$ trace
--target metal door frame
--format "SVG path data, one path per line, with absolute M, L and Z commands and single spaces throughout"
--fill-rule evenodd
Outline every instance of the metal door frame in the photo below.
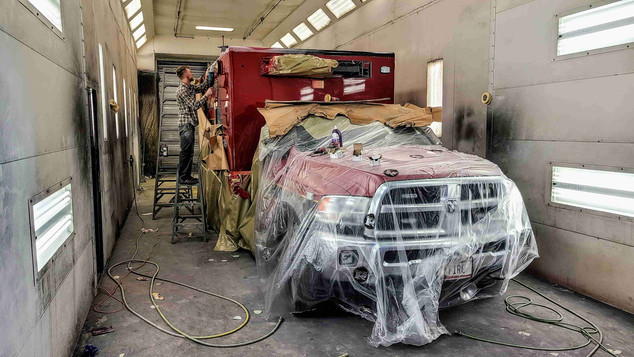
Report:
M 88 108 L 90 122 L 90 146 L 91 164 L 93 207 L 94 226 L 97 274 L 101 275 L 105 267 L 105 263 L 103 237 L 103 227 L 101 177 L 100 160 L 98 106 L 97 90 L 91 86 L 87 86 Z

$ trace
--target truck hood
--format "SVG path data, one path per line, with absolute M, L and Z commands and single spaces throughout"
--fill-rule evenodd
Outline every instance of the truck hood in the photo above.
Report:
M 325 195 L 347 195 L 372 197 L 379 186 L 385 182 L 390 181 L 486 176 L 498 176 L 503 174 L 498 166 L 489 161 L 476 156 L 449 150 L 440 146 L 402 145 L 404 146 L 378 147 L 364 148 L 363 161 L 352 161 L 352 148 L 345 150 L 343 156 L 338 159 L 331 159 L 329 155 L 317 156 L 312 156 L 307 152 L 302 152 L 293 147 L 290 152 L 285 166 L 286 172 L 282 177 L 284 187 L 307 197 L 313 196 L 318 199 Z M 369 157 L 378 154 L 382 156 L 380 165 L 371 167 Z M 397 170 L 398 174 L 393 177 L 385 175 L 385 170 Z

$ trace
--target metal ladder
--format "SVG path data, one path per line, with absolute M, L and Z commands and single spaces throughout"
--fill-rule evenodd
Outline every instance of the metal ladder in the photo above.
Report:
M 164 65 L 159 65 L 159 125 L 157 159 L 152 216 L 154 220 L 162 208 L 173 207 L 176 200 L 177 184 L 176 176 L 180 146 L 180 138 L 178 128 L 178 110 L 175 93 L 180 83 L 175 71 L 179 64 L 168 63 Z M 193 171 L 197 172 L 197 168 L 199 164 L 199 151 L 198 136 L 195 132 Z M 193 75 L 198 76 L 203 75 L 206 67 L 203 63 L 197 67 L 190 65 Z M 187 186 L 186 190 L 180 189 L 179 194 L 192 196 L 191 189 Z
M 174 244 L 180 237 L 179 233 L 180 228 L 191 227 L 198 229 L 202 233 L 205 243 L 208 239 L 207 234 L 206 218 L 204 206 L 201 181 L 200 166 L 198 169 L 198 183 L 193 185 L 187 185 L 181 184 L 176 179 L 174 201 L 174 215 L 172 225 L 172 232 L 171 243 Z M 185 213 L 181 212 L 183 209 Z

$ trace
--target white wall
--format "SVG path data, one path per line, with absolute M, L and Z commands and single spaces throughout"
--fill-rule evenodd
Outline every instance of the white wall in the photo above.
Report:
M 222 38 L 208 37 L 182 38 L 177 38 L 173 36 L 155 36 L 140 48 L 137 53 L 138 59 L 138 70 L 156 71 L 156 54 L 168 54 L 177 58 L 187 58 L 191 56 L 216 57 L 220 55 L 220 47 L 223 43 Z M 262 42 L 258 40 L 246 40 L 225 38 L 224 44 L 230 46 L 247 46 L 262 47 Z
M 95 83 L 97 76 L 89 75 L 85 83 L 85 65 L 93 58 L 96 47 L 84 47 L 85 29 L 89 30 L 95 16 L 112 62 L 117 64 L 120 77 L 136 89 L 136 69 L 134 48 L 119 0 L 61 0 L 63 39 L 58 36 L 17 0 L 3 0 L 0 4 L 0 98 L 0 204 L 0 338 L 0 356 L 67 356 L 71 355 L 96 291 L 95 246 L 92 210 L 92 184 L 88 113 L 86 105 L 86 86 Z M 36 280 L 32 252 L 29 213 L 29 198 L 71 177 L 74 225 L 75 234 L 59 249 L 47 270 Z M 120 190 L 112 195 L 120 204 L 111 206 L 110 217 L 120 220 L 125 216 L 125 203 L 131 200 L 129 176 L 118 174 Z M 126 166 L 113 152 L 123 157 L 128 154 L 128 142 L 122 140 L 111 146 L 112 166 L 102 165 L 102 172 L 112 172 Z M 115 233 L 113 229 L 108 231 L 113 243 Z M 91 5 L 97 5 L 97 10 L 93 12 Z
M 628 49 L 556 60 L 557 14 L 593 4 L 596 0 L 497 0 L 495 30 L 494 96 L 490 111 L 490 145 L 488 157 L 499 165 L 517 184 L 523 194 L 536 235 L 541 256 L 531 267 L 532 271 L 550 280 L 630 312 L 634 312 L 634 225 L 628 217 L 604 216 L 573 208 L 563 208 L 549 205 L 551 178 L 550 163 L 559 163 L 634 168 L 634 100 L 634 49 Z
M 488 1 L 476 0 L 449 1 L 411 0 L 372 0 L 332 25 L 302 43 L 299 48 L 310 48 L 394 52 L 396 58 L 395 81 L 395 103 L 409 102 L 421 106 L 426 106 L 427 62 L 440 58 L 444 60 L 443 117 L 443 142 L 447 147 L 485 156 L 486 106 L 480 102 L 480 94 L 488 89 L 488 48 L 490 8 Z M 265 39 L 265 44 L 275 38 L 273 34 Z M 280 26 L 293 26 L 289 21 Z

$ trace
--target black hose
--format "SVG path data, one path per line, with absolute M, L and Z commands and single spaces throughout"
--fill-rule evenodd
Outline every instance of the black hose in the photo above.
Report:
M 603 345 L 603 335 L 601 330 L 593 323 L 572 310 L 560 304 L 520 281 L 515 279 L 510 280 L 526 288 L 589 324 L 590 326 L 581 326 L 569 323 L 563 322 L 563 315 L 558 311 L 551 307 L 545 305 L 533 303 L 531 299 L 522 295 L 510 295 L 505 300 L 506 311 L 512 314 L 529 320 L 552 325 L 580 333 L 588 340 L 585 343 L 577 346 L 569 347 L 543 347 L 519 345 L 501 341 L 497 341 L 471 335 L 458 330 L 454 333 L 474 340 L 510 347 L 530 350 L 547 351 L 567 351 L 580 349 L 585 347 L 592 343 L 596 345 L 585 357 L 593 356 L 599 348 L 605 351 L 611 355 L 616 356 Z M 556 318 L 544 318 L 521 310 L 531 305 L 545 309 L 554 313 Z M 513 303 L 512 299 L 521 299 Z M 598 340 L 593 336 L 598 334 Z

